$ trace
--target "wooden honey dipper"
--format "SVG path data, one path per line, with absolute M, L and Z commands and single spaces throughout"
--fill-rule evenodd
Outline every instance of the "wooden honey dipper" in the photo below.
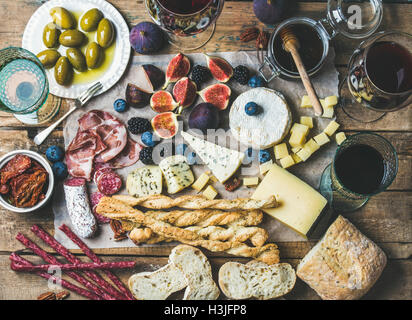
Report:
M 300 44 L 297 38 L 290 27 L 284 27 L 280 32 L 280 36 L 283 42 L 283 46 L 285 50 L 291 54 L 293 58 L 301 78 L 310 99 L 316 115 L 320 116 L 323 112 L 323 109 L 309 77 L 307 73 L 298 51 Z

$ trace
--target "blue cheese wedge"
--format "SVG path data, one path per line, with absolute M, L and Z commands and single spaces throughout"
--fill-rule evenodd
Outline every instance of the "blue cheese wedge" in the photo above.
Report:
M 139 168 L 129 173 L 126 182 L 126 188 L 128 192 L 131 196 L 142 197 L 152 195 L 157 195 L 161 194 L 162 190 L 162 184 L 163 178 L 161 170 L 158 166 L 144 166 L 146 167 Z
M 222 183 L 226 181 L 235 173 L 242 163 L 245 154 L 240 152 L 223 147 L 202 139 L 196 137 L 185 132 L 182 132 L 182 136 L 207 167 L 211 170 L 214 176 Z
M 164 176 L 167 186 L 167 190 L 169 194 L 174 194 L 190 186 L 194 181 L 194 176 L 192 171 L 185 157 L 181 155 L 175 155 L 164 159 L 158 164 Z

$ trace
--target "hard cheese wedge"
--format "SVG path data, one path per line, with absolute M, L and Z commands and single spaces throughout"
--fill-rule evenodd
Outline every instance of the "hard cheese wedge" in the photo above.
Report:
M 176 155 L 163 159 L 159 164 L 159 166 L 162 171 L 166 181 L 168 193 L 170 194 L 174 194 L 178 192 L 191 185 L 194 181 L 194 176 L 187 162 L 185 157 L 181 155 Z
M 227 180 L 235 173 L 242 163 L 245 154 L 215 144 L 193 136 L 185 132 L 182 132 L 182 136 L 187 142 L 198 156 L 201 158 L 204 163 L 212 172 L 215 177 L 222 183 L 223 183 Z
M 305 237 L 320 214 L 328 202 L 324 197 L 310 186 L 286 170 L 274 164 L 272 168 L 267 174 L 256 190 L 252 197 L 254 199 L 262 200 L 274 195 L 280 204 L 277 208 L 268 209 L 264 209 L 265 212 L 294 230 Z

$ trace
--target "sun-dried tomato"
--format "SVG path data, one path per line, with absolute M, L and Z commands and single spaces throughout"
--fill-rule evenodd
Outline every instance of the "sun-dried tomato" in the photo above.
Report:
M 8 161 L 6 165 L 1 169 L 0 170 L 0 182 L 2 185 L 5 184 L 11 179 L 18 176 L 24 172 L 31 167 L 32 163 L 31 159 L 27 156 L 22 154 L 18 154 Z

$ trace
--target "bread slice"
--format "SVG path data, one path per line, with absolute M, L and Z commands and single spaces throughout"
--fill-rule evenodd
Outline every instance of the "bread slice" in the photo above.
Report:
M 295 285 L 296 277 L 295 272 L 291 265 L 284 263 L 276 264 L 268 266 L 263 262 L 252 261 L 246 264 L 234 262 L 229 262 L 224 264 L 219 271 L 219 285 L 221 290 L 228 298 L 235 299 L 247 299 L 252 297 L 263 300 L 276 298 L 284 295 L 290 292 Z
M 297 276 L 307 283 L 322 299 L 333 300 L 348 300 L 357 299 L 363 296 L 373 285 L 380 276 L 386 264 L 387 259 L 385 253 L 373 242 L 361 233 L 356 227 L 343 217 L 339 216 L 326 232 L 324 236 L 309 252 L 301 261 L 297 268 Z
M 212 272 L 210 264 L 206 256 L 197 248 L 187 245 L 179 245 L 173 249 L 169 257 L 170 263 L 177 267 L 184 275 L 187 283 L 187 288 L 186 288 L 183 300 L 216 300 L 220 294 L 218 287 L 212 277 Z
M 129 278 L 128 285 L 134 297 L 138 300 L 165 300 L 173 293 L 183 289 L 187 286 L 186 279 L 180 269 L 171 264 L 169 264 L 153 272 L 144 272 L 133 275 Z

